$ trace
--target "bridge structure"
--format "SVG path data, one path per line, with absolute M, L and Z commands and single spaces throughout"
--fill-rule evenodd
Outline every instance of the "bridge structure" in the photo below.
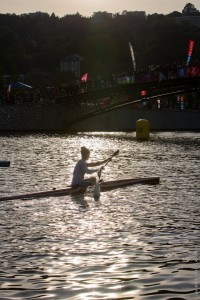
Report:
M 195 77 L 181 78 L 174 80 L 165 80 L 161 82 L 140 82 L 125 84 L 117 84 L 109 82 L 100 86 L 90 86 L 89 83 L 77 85 L 73 91 L 65 93 L 66 90 L 59 91 L 59 97 L 55 97 L 55 95 L 50 92 L 44 102 L 27 102 L 0 105 L 0 131 L 64 131 L 68 132 L 101 131 L 130 131 L 134 130 L 136 121 L 141 118 L 149 120 L 151 126 L 151 130 L 200 130 L 200 76 Z M 47 98 L 50 94 L 51 99 Z
M 79 107 L 78 112 L 75 117 L 65 123 L 65 128 L 70 128 L 70 126 L 97 116 L 117 110 L 128 108 L 139 110 L 144 109 L 148 110 L 157 109 L 174 110 L 174 109 L 187 111 L 188 110 L 200 110 L 200 76 L 195 77 L 191 77 L 169 80 L 165 80 L 161 82 L 149 82 L 143 83 L 139 82 L 128 84 L 115 85 L 96 89 L 84 89 L 83 92 L 70 96 L 76 108 Z M 177 107 L 178 96 L 186 99 L 183 107 Z M 69 96 L 64 95 L 60 98 L 65 99 L 65 101 L 69 101 Z

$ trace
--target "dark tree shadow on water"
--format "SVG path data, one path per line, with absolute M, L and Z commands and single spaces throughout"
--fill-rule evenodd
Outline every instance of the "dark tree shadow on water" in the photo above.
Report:
M 101 204 L 100 197 L 98 198 L 93 197 L 93 194 L 89 195 L 89 197 L 88 196 L 88 194 L 84 193 L 80 193 L 82 194 L 71 194 L 70 196 L 71 200 L 82 208 L 85 209 L 89 209 L 90 206 L 89 205 L 87 200 L 85 199 L 88 198 L 91 198 L 91 201 L 93 201 L 95 205 L 96 206 L 100 206 Z
M 89 205 L 87 200 L 85 200 L 85 194 L 83 193 L 81 194 L 71 194 L 70 196 L 72 201 L 78 205 L 82 208 L 87 209 L 89 208 Z

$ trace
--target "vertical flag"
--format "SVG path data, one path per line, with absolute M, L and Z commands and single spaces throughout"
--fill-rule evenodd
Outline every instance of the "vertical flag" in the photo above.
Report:
M 11 91 L 11 84 L 9 84 L 7 91 L 9 94 Z
M 129 41 L 129 46 L 131 54 L 131 55 L 133 66 L 134 73 L 136 70 L 136 65 L 134 53 L 133 48 L 131 43 Z
M 82 76 L 81 81 L 83 82 L 87 82 L 88 77 L 88 73 L 86 73 Z
M 193 40 L 189 40 L 188 50 L 188 54 L 186 66 L 187 64 L 188 66 L 191 58 L 194 45 L 194 41 Z

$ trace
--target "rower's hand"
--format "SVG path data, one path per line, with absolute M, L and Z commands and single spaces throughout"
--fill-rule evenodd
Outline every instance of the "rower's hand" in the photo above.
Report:
M 111 157 L 107 159 L 106 162 L 108 162 L 112 161 L 112 158 Z
M 103 165 L 97 172 L 98 177 L 102 176 L 101 175 L 102 170 L 104 170 L 104 169 Z

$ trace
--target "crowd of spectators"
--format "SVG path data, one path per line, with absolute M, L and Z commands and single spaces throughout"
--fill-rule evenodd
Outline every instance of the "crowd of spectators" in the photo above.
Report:
M 185 78 L 196 78 L 200 77 L 200 64 L 199 62 L 192 66 L 152 66 L 151 65 L 147 71 L 141 71 L 133 74 L 132 72 L 127 72 L 116 75 L 109 79 L 103 79 L 89 80 L 85 82 L 78 80 L 54 86 L 48 86 L 42 89 L 34 88 L 14 89 L 8 92 L 8 87 L 0 88 L 0 105 L 31 105 L 35 104 L 44 105 L 51 105 L 57 103 L 66 103 L 70 107 L 74 105 L 92 104 L 96 105 L 99 91 L 106 90 L 108 93 L 107 97 L 99 95 L 99 102 L 111 103 L 108 101 L 104 101 L 104 98 L 108 99 L 109 94 L 112 95 L 119 92 L 119 88 L 124 87 L 124 95 L 126 92 L 127 83 L 139 88 L 134 90 L 136 99 L 137 97 L 141 98 L 140 84 L 159 83 L 168 82 L 173 86 L 172 81 L 179 80 Z M 147 104 L 144 96 L 144 100 L 140 105 L 134 106 L 138 108 L 161 109 L 167 108 L 180 109 L 200 109 L 200 97 L 199 93 L 194 93 L 192 94 L 174 96 L 164 100 L 160 99 L 151 101 Z M 122 93 L 121 97 L 125 98 Z

